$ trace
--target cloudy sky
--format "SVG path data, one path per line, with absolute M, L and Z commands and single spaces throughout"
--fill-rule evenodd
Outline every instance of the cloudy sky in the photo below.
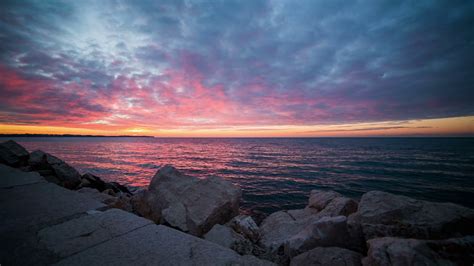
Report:
M 24 132 L 35 133 L 142 133 L 152 135 L 279 135 L 334 135 L 338 132 L 387 132 L 421 134 L 450 132 L 474 134 L 474 1 L 336 1 L 259 1 L 252 0 L 178 1 L 7 1 L 0 1 L 0 133 Z

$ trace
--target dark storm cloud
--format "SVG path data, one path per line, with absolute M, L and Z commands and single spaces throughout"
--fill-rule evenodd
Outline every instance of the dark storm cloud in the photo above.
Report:
M 83 106 L 99 115 L 108 116 L 116 112 L 131 112 L 125 106 L 139 106 L 161 113 L 165 102 L 183 108 L 174 110 L 177 125 L 194 114 L 201 114 L 221 125 L 240 124 L 306 124 L 418 119 L 474 115 L 474 3 L 470 1 L 104 1 L 76 2 L 54 1 L 3 1 L 0 5 L 0 56 L 3 67 L 24 77 L 34 77 L 48 80 L 48 95 L 38 93 L 38 97 L 62 98 L 75 103 L 67 108 Z M 3 80 L 3 92 L 15 90 L 16 82 Z M 211 104 L 198 106 L 191 99 L 204 97 Z M 2 109 L 9 110 L 10 101 L 2 103 Z M 80 95 L 81 101 L 63 95 Z M 76 84 L 75 91 L 70 91 L 71 84 Z M 204 108 L 217 108 L 208 112 Z

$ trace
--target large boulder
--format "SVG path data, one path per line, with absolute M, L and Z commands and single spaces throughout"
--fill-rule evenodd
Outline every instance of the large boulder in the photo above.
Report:
M 36 150 L 30 154 L 29 163 L 32 170 L 37 171 L 49 181 L 53 182 L 70 189 L 76 188 L 81 182 L 81 177 L 78 171 L 63 161 L 56 157 L 50 154 L 44 152 L 40 150 Z
M 316 248 L 301 254 L 291 260 L 290 266 L 338 266 L 342 265 L 349 266 L 361 266 L 362 255 L 356 252 L 349 250 L 337 247 L 318 247 Z
M 349 223 L 356 227 L 362 232 L 366 240 L 379 237 L 393 236 L 409 238 L 432 239 L 439 239 L 453 237 L 457 237 L 474 234 L 474 210 L 450 203 L 436 203 L 413 199 L 408 197 L 395 195 L 389 193 L 377 191 L 371 191 L 362 196 L 357 212 L 349 216 Z
M 260 234 L 261 232 L 260 242 L 264 247 L 273 252 L 283 254 L 286 241 L 303 230 L 306 226 L 320 219 L 315 214 L 303 209 L 304 210 L 284 211 L 279 211 L 270 215 L 264 220 L 260 226 Z
M 363 259 L 363 264 L 367 266 L 392 265 L 396 266 L 411 265 L 472 265 L 474 261 L 474 235 L 461 238 L 455 238 L 443 240 L 430 240 L 404 239 L 388 237 L 373 239 L 368 241 L 369 248 L 367 257 Z
M 292 257 L 307 251 L 316 247 L 327 247 L 334 246 L 346 248 L 360 252 L 362 252 L 364 248 L 359 236 L 356 235 L 352 232 L 347 224 L 347 217 L 343 216 L 337 216 L 333 217 L 324 217 L 308 225 L 302 230 L 288 239 L 285 244 L 285 254 Z
M 141 215 L 151 219 L 158 223 L 166 224 L 197 236 L 201 236 L 207 232 L 216 224 L 222 224 L 227 222 L 238 214 L 241 195 L 241 189 L 229 182 L 217 177 L 210 177 L 206 179 L 201 179 L 183 174 L 170 165 L 166 165 L 158 170 L 151 182 L 147 190 L 139 193 L 133 197 L 132 202 L 135 211 Z
M 8 140 L 8 141 L 1 143 L 0 144 L 0 163 L 1 163 L 14 167 L 18 167 L 26 165 L 28 160 L 29 154 L 27 150 L 23 147 L 14 141 L 12 140 Z

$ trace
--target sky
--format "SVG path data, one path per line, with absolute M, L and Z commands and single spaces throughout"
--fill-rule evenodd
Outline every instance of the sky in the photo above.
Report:
M 107 135 L 130 134 L 161 136 L 261 136 L 474 136 L 474 1 L 386 1 L 318 0 L 300 1 L 220 0 L 206 1 L 179 0 L 161 1 L 60 1 L 40 0 L 34 1 L 2 0 L 0 4 L 0 133 L 99 134 Z

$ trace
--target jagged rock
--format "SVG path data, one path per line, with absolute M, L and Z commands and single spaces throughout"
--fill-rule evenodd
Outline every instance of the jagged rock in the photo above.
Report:
M 120 184 L 116 182 L 108 182 L 106 183 L 105 184 L 105 189 L 111 189 L 116 193 L 123 193 L 127 194 L 132 195 L 132 194 L 128 189 L 127 187 Z
M 108 204 L 109 207 L 114 208 L 121 209 L 129 212 L 133 212 L 133 207 L 131 203 L 131 197 L 127 194 L 120 194 L 119 196 L 114 198 L 114 201 Z
M 48 181 L 48 178 L 55 177 L 56 182 L 59 182 L 59 184 L 67 188 L 72 189 L 78 186 L 81 181 L 81 177 L 79 173 L 72 167 L 63 161 L 52 155 L 43 152 L 38 149 L 30 154 L 29 164 L 33 170 L 41 172 L 40 174 L 44 171 L 52 171 L 52 175 L 48 174 L 44 176 Z
M 82 175 L 81 179 L 81 183 L 80 187 L 91 187 L 96 189 L 100 191 L 101 192 L 105 190 L 106 188 L 106 183 L 99 177 L 89 173 L 85 173 L 87 174 Z
M 369 248 L 367 257 L 363 259 L 363 265 L 369 266 L 390 265 L 398 266 L 409 265 L 471 265 L 474 261 L 474 236 L 467 236 L 462 238 L 455 238 L 443 240 L 430 240 L 404 239 L 388 237 L 373 239 L 368 241 Z
M 349 216 L 349 223 L 360 229 L 366 239 L 388 236 L 395 236 L 409 238 L 432 239 L 437 239 L 453 237 L 458 237 L 466 235 L 474 234 L 474 210 L 450 203 L 436 203 L 418 200 L 403 196 L 399 196 L 384 192 L 376 191 L 371 191 L 362 196 L 357 212 Z
M 239 204 L 241 194 L 241 190 L 228 181 L 215 177 L 210 177 L 206 179 L 200 179 L 182 174 L 170 165 L 166 165 L 158 170 L 156 174 L 153 178 L 147 190 L 133 197 L 132 202 L 135 210 L 142 216 L 152 219 L 158 223 L 168 224 L 185 232 L 200 236 L 207 232 L 217 223 L 225 223 L 238 214 Z
M 243 236 L 234 231 L 233 229 L 227 226 L 216 224 L 203 238 L 207 240 L 228 248 L 230 248 L 243 255 L 247 255 L 252 254 L 253 248 L 253 244 Z
M 356 252 L 349 250 L 337 247 L 318 247 L 316 248 L 301 254 L 292 259 L 290 265 L 293 266 L 320 266 L 338 266 L 342 265 L 349 266 L 358 266 L 362 265 L 361 263 L 362 255 Z
M 14 167 L 18 167 L 25 166 L 27 163 L 29 155 L 28 151 L 23 147 L 14 141 L 12 140 L 8 140 L 8 141 L 0 143 L 0 163 L 1 163 Z
M 227 224 L 233 229 L 233 230 L 249 239 L 250 240 L 255 243 L 259 240 L 260 236 L 260 233 L 259 228 L 255 222 L 252 218 L 252 217 L 245 215 L 239 215 L 235 217 Z
M 310 196 L 309 200 L 308 205 L 309 208 L 313 208 L 319 211 L 323 210 L 332 200 L 338 197 L 342 197 L 342 195 L 336 192 L 332 191 L 328 191 L 312 190 Z
M 261 237 L 260 241 L 262 245 L 273 252 L 283 254 L 285 242 L 305 228 L 310 223 L 318 220 L 318 218 L 316 215 L 309 215 L 305 216 L 301 215 L 294 216 L 290 215 L 287 211 L 279 211 L 272 214 L 265 219 L 260 226 Z
M 343 216 L 337 216 L 333 217 L 324 217 L 306 226 L 305 228 L 289 238 L 285 245 L 285 254 L 291 257 L 295 256 L 316 247 L 325 247 L 334 246 L 346 248 L 358 251 L 363 251 L 363 247 L 362 247 L 358 237 L 354 236 L 347 224 L 347 217 Z

